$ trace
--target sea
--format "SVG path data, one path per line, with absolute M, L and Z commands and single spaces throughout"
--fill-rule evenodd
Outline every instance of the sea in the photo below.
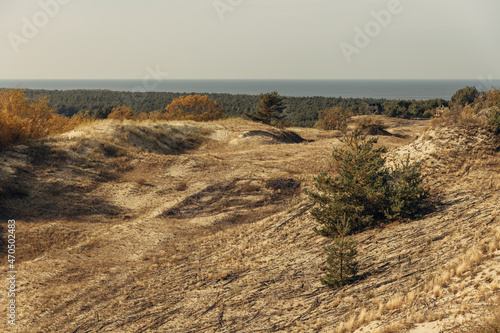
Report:
M 303 97 L 312 97 L 317 96 L 330 97 L 388 99 L 423 100 L 440 98 L 449 100 L 456 91 L 467 86 L 475 86 L 480 91 L 487 91 L 493 87 L 497 89 L 500 87 L 500 80 L 478 78 L 466 80 L 156 80 L 150 79 L 149 81 L 139 80 L 11 80 L 0 80 L 0 88 L 23 88 L 30 89 L 63 90 L 88 89 L 97 90 L 132 91 L 136 92 L 149 91 L 185 93 L 220 93 L 257 95 L 264 93 L 276 91 L 282 96 Z

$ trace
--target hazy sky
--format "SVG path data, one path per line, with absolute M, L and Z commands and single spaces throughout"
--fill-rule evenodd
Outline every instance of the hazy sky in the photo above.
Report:
M 455 79 L 500 78 L 500 0 L 230 0 L 0 0 L 0 79 L 142 79 L 152 71 L 169 79 Z

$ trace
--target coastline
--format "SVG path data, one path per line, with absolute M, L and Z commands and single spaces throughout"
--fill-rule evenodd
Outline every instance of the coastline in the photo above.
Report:
M 467 86 L 476 86 L 477 90 L 485 91 L 491 88 L 500 86 L 500 80 L 465 79 L 461 80 L 285 80 L 160 80 L 153 90 L 145 87 L 142 80 L 41 80 L 10 79 L 12 80 L 0 80 L 0 88 L 18 88 L 40 90 L 105 90 L 129 92 L 160 92 L 183 93 L 198 93 L 202 94 L 213 93 L 240 95 L 258 95 L 265 92 L 276 91 L 284 96 L 295 97 L 328 97 L 361 98 L 394 99 L 408 100 L 449 99 L 457 90 Z

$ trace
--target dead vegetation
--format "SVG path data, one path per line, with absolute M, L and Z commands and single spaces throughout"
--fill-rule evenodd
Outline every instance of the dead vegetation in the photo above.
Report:
M 191 122 L 165 123 L 104 122 L 34 144 L 15 147 L 0 154 L 0 218 L 18 220 L 19 253 L 18 272 L 18 332 L 248 332 L 265 331 L 306 332 L 399 332 L 427 326 L 429 332 L 456 331 L 465 325 L 484 322 L 481 316 L 497 301 L 500 281 L 500 178 L 499 137 L 484 128 L 437 128 L 425 131 L 429 122 L 378 117 L 390 133 L 404 133 L 406 137 L 380 136 L 379 143 L 393 148 L 388 159 L 398 159 L 410 153 L 413 160 L 421 162 L 431 188 L 441 196 L 441 206 L 425 218 L 407 223 L 396 222 L 381 229 L 372 229 L 355 236 L 359 246 L 359 281 L 336 290 L 322 286 L 319 280 L 325 266 L 323 248 L 329 242 L 312 231 L 314 223 L 308 212 L 312 205 L 299 189 L 311 187 L 313 176 L 328 168 L 332 147 L 340 146 L 336 133 L 309 129 L 294 129 L 306 142 L 286 145 L 263 135 L 243 137 L 244 133 L 259 131 L 275 134 L 271 127 L 233 119 L 204 124 Z M 6 330 L 6 321 L 0 321 L 0 328 Z
M 40 139 L 50 135 L 62 133 L 89 121 L 88 112 L 84 115 L 77 115 L 70 119 L 66 117 L 59 115 L 48 106 L 48 101 L 45 97 L 33 102 L 30 101 L 25 97 L 24 90 L 16 89 L 2 89 L 0 93 L 0 149 L 4 149 L 10 145 L 27 141 L 27 140 Z

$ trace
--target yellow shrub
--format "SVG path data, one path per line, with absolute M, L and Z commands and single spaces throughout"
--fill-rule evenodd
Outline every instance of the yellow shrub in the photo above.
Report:
M 73 115 L 71 118 L 71 120 L 66 129 L 67 130 L 73 129 L 75 127 L 81 124 L 87 124 L 95 121 L 95 119 L 91 116 L 90 111 L 91 110 L 87 110 L 85 113 L 81 114 L 78 113 Z
M 209 121 L 226 118 L 226 117 L 221 106 L 218 105 L 216 101 L 210 100 L 207 96 L 195 95 L 190 95 L 186 96 L 182 96 L 174 100 L 171 104 L 166 107 L 166 112 L 164 115 L 165 119 L 170 120 L 184 120 L 205 121 Z
M 70 129 L 77 125 L 76 121 L 72 122 L 66 117 L 57 114 L 48 106 L 48 102 L 46 98 L 42 98 L 35 102 L 31 103 L 25 96 L 24 90 L 16 89 L 7 89 L 0 91 L 0 147 L 13 143 L 21 142 L 31 139 L 38 139 L 51 135 L 61 133 Z
M 116 119 L 121 121 L 126 120 L 134 120 L 136 119 L 135 115 L 133 111 L 130 107 L 126 106 L 118 105 L 117 106 L 113 108 L 111 112 L 107 117 L 109 119 Z
M 156 121 L 167 120 L 166 114 L 157 110 L 149 113 L 143 112 L 138 116 L 139 121 L 140 120 L 145 120 Z
M 319 113 L 319 118 L 314 127 L 326 130 L 343 130 L 347 128 L 347 122 L 351 116 L 350 114 L 339 107 L 332 107 L 324 110 Z

